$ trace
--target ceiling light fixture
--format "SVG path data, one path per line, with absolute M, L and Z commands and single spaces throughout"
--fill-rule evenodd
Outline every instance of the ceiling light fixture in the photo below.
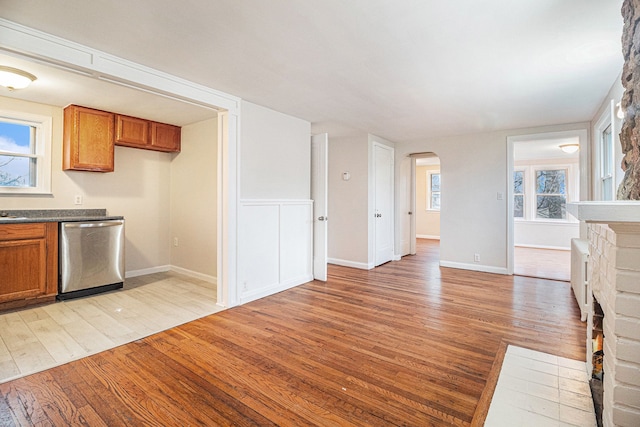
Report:
M 21 89 L 28 87 L 30 83 L 36 80 L 36 76 L 33 75 L 25 71 L 11 67 L 5 66 L 0 66 L 0 86 L 4 86 L 10 90 Z
M 564 144 L 559 146 L 559 147 L 563 152 L 568 153 L 574 153 L 579 150 L 579 144 L 575 143 L 571 143 L 573 144 Z

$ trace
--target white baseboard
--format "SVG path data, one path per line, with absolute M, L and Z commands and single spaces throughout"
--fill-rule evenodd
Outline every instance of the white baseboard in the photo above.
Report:
M 211 283 L 217 284 L 217 278 L 213 276 L 207 275 L 186 269 L 170 265 L 162 265 L 164 266 L 159 266 L 143 269 L 126 271 L 125 278 L 131 278 L 151 274 L 171 271 L 188 276 Z
M 342 266 L 349 267 L 366 270 L 370 270 L 374 268 L 374 265 L 371 264 L 346 260 L 332 258 L 328 258 L 327 261 L 328 263 Z
M 436 240 L 440 240 L 440 236 L 436 235 L 428 235 L 416 234 L 416 238 L 429 239 Z
M 171 270 L 171 265 L 163 265 L 165 266 L 160 266 L 143 269 L 126 271 L 125 278 L 131 278 L 139 276 L 162 272 L 166 272 Z
M 217 284 L 217 277 L 197 272 L 172 265 L 170 268 L 171 271 L 201 280 L 213 284 Z
M 243 293 L 239 299 L 239 304 L 243 304 L 280 292 L 300 285 L 314 280 L 312 275 L 306 276 L 283 283 L 279 283 L 265 288 L 261 288 L 257 290 Z
M 560 250 L 569 251 L 572 249 L 569 247 L 562 247 L 554 246 L 538 245 L 520 244 L 516 244 L 513 246 L 517 247 L 521 247 L 539 249 Z
M 491 273 L 497 274 L 508 275 L 507 268 L 497 267 L 484 265 L 463 263 L 446 261 L 440 261 L 440 266 L 444 267 L 475 271 Z
M 398 254 L 394 254 L 392 260 L 393 261 L 400 261 L 402 257 L 402 255 Z

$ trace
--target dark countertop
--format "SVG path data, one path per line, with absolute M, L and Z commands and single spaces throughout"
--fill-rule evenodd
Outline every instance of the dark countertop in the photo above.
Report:
M 59 210 L 0 210 L 0 224 L 29 223 L 52 222 L 68 222 L 91 221 L 122 220 L 125 217 L 119 216 L 107 215 L 106 209 L 63 209 Z

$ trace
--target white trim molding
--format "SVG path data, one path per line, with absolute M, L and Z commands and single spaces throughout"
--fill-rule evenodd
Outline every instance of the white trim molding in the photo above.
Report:
M 440 236 L 438 235 L 428 235 L 416 234 L 416 238 L 427 239 L 436 240 L 440 240 Z
M 330 265 L 331 264 L 348 267 L 365 270 L 370 270 L 374 268 L 373 263 L 368 263 L 358 262 L 340 259 L 332 258 L 328 258 L 327 261 Z
M 452 268 L 482 272 L 498 274 L 505 275 L 509 275 L 507 268 L 484 265 L 463 263 L 446 261 L 440 260 L 440 267 Z

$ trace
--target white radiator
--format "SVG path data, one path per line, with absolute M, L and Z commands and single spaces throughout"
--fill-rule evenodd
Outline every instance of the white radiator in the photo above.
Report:
M 579 239 L 571 239 L 571 285 L 580 309 L 581 315 L 581 321 L 586 321 L 590 308 L 592 298 L 587 276 L 587 263 L 589 255 L 589 246 L 587 240 Z

